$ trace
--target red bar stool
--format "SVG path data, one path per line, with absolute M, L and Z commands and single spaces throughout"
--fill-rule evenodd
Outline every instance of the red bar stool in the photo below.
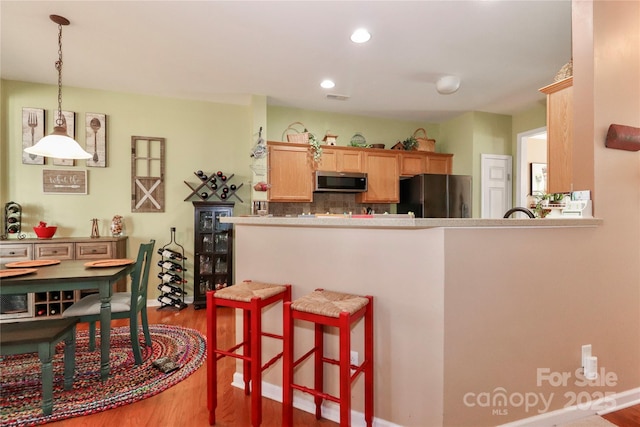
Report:
M 262 309 L 278 301 L 291 302 L 291 285 L 267 284 L 248 280 L 220 290 L 207 292 L 207 397 L 210 425 L 215 424 L 215 410 L 217 406 L 217 361 L 227 356 L 243 360 L 243 377 L 245 385 L 245 395 L 251 394 L 251 417 L 252 427 L 260 426 L 262 419 L 262 372 L 273 364 L 282 356 L 283 352 L 279 353 L 262 366 L 262 336 L 278 339 L 283 339 L 282 335 L 263 332 L 261 324 Z M 243 310 L 243 341 L 226 350 L 217 348 L 217 321 L 216 306 L 230 307 Z M 242 354 L 236 352 L 241 348 L 243 349 Z
M 291 302 L 284 302 L 284 318 L 283 395 L 283 427 L 293 426 L 293 390 L 298 390 L 313 395 L 316 407 L 316 418 L 321 419 L 321 404 L 324 399 L 338 403 L 340 407 L 340 426 L 350 426 L 351 410 L 351 385 L 360 374 L 364 372 L 365 412 L 365 419 L 367 426 L 372 426 L 373 420 L 373 297 L 369 296 L 359 296 L 317 289 L 313 293 Z M 298 359 L 294 361 L 294 337 L 293 324 L 296 319 L 315 323 L 314 337 L 314 347 Z M 364 361 L 358 366 L 350 365 L 350 338 L 351 326 L 362 318 L 364 316 Z M 323 353 L 323 331 L 326 326 L 338 327 L 339 333 L 339 360 L 326 358 Z M 314 387 L 310 388 L 294 383 L 294 368 L 314 354 Z M 328 363 L 339 366 L 339 398 L 323 392 L 323 363 Z

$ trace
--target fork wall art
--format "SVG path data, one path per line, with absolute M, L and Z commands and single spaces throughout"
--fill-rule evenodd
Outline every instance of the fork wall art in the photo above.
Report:
M 68 111 L 62 110 L 62 119 L 63 121 L 62 126 L 66 127 L 67 131 L 67 135 L 75 140 L 75 112 Z M 64 166 L 75 166 L 75 159 L 67 159 L 53 158 L 53 165 Z M 58 116 L 58 112 L 56 109 L 53 121 L 57 120 Z
M 97 113 L 86 113 L 85 123 L 86 129 L 86 143 L 85 150 L 91 154 L 92 154 L 92 158 L 86 160 L 86 165 L 89 167 L 106 167 L 106 115 Z
M 40 139 L 44 137 L 44 131 L 45 127 L 44 123 L 45 119 L 45 113 L 44 109 L 30 108 L 22 108 L 22 150 L 36 144 Z M 40 156 L 22 151 L 22 164 L 29 164 L 44 165 L 44 156 Z

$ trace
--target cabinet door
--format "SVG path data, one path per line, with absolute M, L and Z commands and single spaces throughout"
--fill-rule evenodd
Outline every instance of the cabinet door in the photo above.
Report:
M 452 154 L 428 153 L 426 159 L 426 164 L 425 173 L 436 174 L 452 174 Z
M 195 251 L 194 268 L 194 305 L 198 308 L 206 305 L 206 291 L 217 289 L 232 285 L 232 224 L 221 223 L 220 218 L 233 216 L 233 207 L 203 205 L 198 207 L 199 202 L 193 204 L 196 205 L 194 247 Z
M 74 259 L 74 243 L 38 243 L 34 245 L 34 259 L 45 259 L 68 260 Z M 97 257 L 101 259 L 105 257 Z
M 412 176 L 420 174 L 425 173 L 426 169 L 426 155 L 423 153 L 414 153 L 409 152 L 405 153 L 399 153 L 400 171 L 401 176 Z
M 269 166 L 268 170 L 270 187 L 268 191 L 268 197 L 270 201 L 307 202 L 312 201 L 312 195 L 313 181 L 311 160 L 308 147 L 290 144 L 286 145 L 270 145 L 268 162 Z
M 548 94 L 547 99 L 547 129 L 548 137 L 547 142 L 548 146 L 547 153 L 548 160 L 547 177 L 547 193 L 572 192 L 573 169 L 573 87 L 570 85 Z
M 364 162 L 365 170 L 368 175 L 368 191 L 357 195 L 356 201 L 360 203 L 397 203 L 399 200 L 399 177 L 398 154 L 391 152 L 387 153 L 383 152 L 378 153 L 368 152 L 364 152 Z
M 337 163 L 338 167 L 338 172 L 363 172 L 363 157 L 362 152 L 352 150 L 346 151 L 339 150 L 338 153 Z
M 323 148 L 322 156 L 315 166 L 316 170 L 322 171 L 326 171 L 337 172 L 338 170 L 337 156 L 337 151 L 333 149 Z

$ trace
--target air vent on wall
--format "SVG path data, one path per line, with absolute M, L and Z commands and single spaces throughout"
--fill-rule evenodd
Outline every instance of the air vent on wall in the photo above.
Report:
M 327 99 L 336 100 L 345 101 L 349 99 L 349 96 L 345 95 L 333 94 L 328 94 L 326 95 Z

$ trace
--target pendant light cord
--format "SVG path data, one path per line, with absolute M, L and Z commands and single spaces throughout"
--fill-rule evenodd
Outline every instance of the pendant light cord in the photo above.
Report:
M 58 23 L 58 30 L 59 28 L 58 37 L 58 61 L 56 61 L 55 66 L 58 73 L 58 116 L 56 120 L 56 126 L 62 127 L 64 123 L 62 116 L 62 92 L 61 88 L 62 84 L 62 31 L 62 25 Z

